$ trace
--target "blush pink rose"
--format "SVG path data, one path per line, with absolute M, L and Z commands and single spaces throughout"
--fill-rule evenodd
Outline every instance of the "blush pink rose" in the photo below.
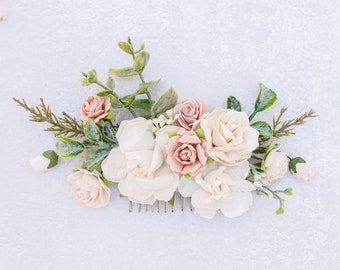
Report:
M 199 120 L 202 116 L 204 113 L 208 112 L 208 105 L 206 101 L 201 99 L 192 99 L 182 98 L 174 108 L 174 115 L 178 115 L 178 124 L 182 127 L 187 130 L 191 129 L 195 121 Z
M 101 119 L 107 116 L 110 108 L 111 107 L 110 98 L 106 96 L 101 97 L 97 96 L 89 96 L 82 105 L 80 112 L 81 112 L 81 119 L 84 121 L 91 119 L 95 122 L 97 122 Z
M 198 137 L 194 131 L 188 131 L 182 130 L 177 133 L 177 135 L 170 138 L 168 142 L 165 146 L 165 151 L 167 155 L 167 161 L 172 171 L 179 174 L 186 174 L 193 175 L 197 174 L 202 167 L 206 165 L 208 155 L 206 151 L 206 142 Z

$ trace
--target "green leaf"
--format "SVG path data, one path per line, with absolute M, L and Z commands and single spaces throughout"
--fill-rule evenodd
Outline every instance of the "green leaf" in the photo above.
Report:
M 58 156 L 55 151 L 51 150 L 47 150 L 42 153 L 42 155 L 50 160 L 50 162 L 47 168 L 48 169 L 50 169 L 54 167 L 58 164 Z
M 227 109 L 233 109 L 240 112 L 242 111 L 241 103 L 233 96 L 229 96 L 227 99 L 226 106 L 227 104 Z
M 259 92 L 256 100 L 255 107 L 255 111 L 258 112 L 264 111 L 273 105 L 277 99 L 277 94 L 272 90 L 268 88 L 261 83 L 259 85 Z
M 124 106 L 117 98 L 112 95 L 109 95 L 111 106 L 114 109 L 119 109 L 124 107 Z
M 95 95 L 102 97 L 100 96 L 107 96 L 113 93 L 113 91 L 111 90 L 104 90 L 99 92 Z
M 109 187 L 117 183 L 110 181 L 107 179 L 103 177 L 101 177 L 101 179 L 107 187 Z
M 150 54 L 146 51 L 140 51 L 142 52 L 138 53 L 135 59 L 133 69 L 136 73 L 142 73 L 145 68 L 149 60 L 150 56 Z
M 125 96 L 121 98 L 120 97 L 120 101 L 124 104 L 125 107 L 130 107 L 134 100 L 135 100 L 135 96 L 133 95 L 129 95 Z
M 154 104 L 151 109 L 152 114 L 155 116 L 168 110 L 174 107 L 176 104 L 178 97 L 177 93 L 176 92 L 173 88 L 171 88 L 163 94 Z
M 97 81 L 97 75 L 96 70 L 92 69 L 94 70 L 90 70 L 88 73 L 87 80 L 89 84 L 91 84 Z
M 148 84 L 141 83 L 138 88 L 134 93 L 133 95 L 136 95 L 134 96 L 138 95 L 145 94 L 147 93 L 149 88 Z
M 303 158 L 299 157 L 294 157 L 296 158 L 290 159 L 289 164 L 289 166 L 288 164 L 291 173 L 297 173 L 296 166 L 297 163 L 306 163 L 306 162 Z
M 83 144 L 77 141 L 72 139 L 65 136 L 57 136 L 56 138 L 56 142 L 55 147 L 56 145 L 56 151 L 57 155 L 63 158 L 70 158 L 76 156 L 80 154 L 84 151 L 85 148 Z
M 114 90 L 115 86 L 115 82 L 113 76 L 109 74 L 107 79 L 106 86 L 112 90 Z
M 145 46 L 143 42 L 140 46 L 140 48 L 133 53 L 137 54 L 143 50 L 144 50 Z
M 160 78 L 159 80 L 155 81 L 149 81 L 144 83 L 147 84 L 149 88 L 149 92 L 152 92 L 155 87 L 157 87 L 157 86 L 161 80 Z
M 133 49 L 131 45 L 128 42 L 122 41 L 118 43 L 119 48 L 123 50 L 125 52 L 129 54 L 132 54 L 133 53 Z
M 116 132 L 110 121 L 106 121 L 102 129 L 103 137 L 105 140 L 109 142 L 116 143 L 117 141 L 115 136 Z
M 261 133 L 259 134 L 265 135 L 263 136 L 271 137 L 273 135 L 273 131 L 271 127 L 267 122 L 263 121 L 258 121 L 253 123 L 250 125 Z
M 135 99 L 131 105 L 131 107 L 135 109 L 140 113 L 142 117 L 149 118 L 151 115 L 151 104 L 149 100 L 147 99 Z
M 133 67 L 124 67 L 126 68 L 113 69 L 115 68 L 110 68 L 109 73 L 115 75 L 119 77 L 127 77 L 135 75 L 137 75 L 138 74 L 134 71 Z
M 102 138 L 100 130 L 97 126 L 93 120 L 87 120 L 84 124 L 84 133 L 87 138 L 91 141 L 94 142 L 98 142 L 102 141 Z
M 176 201 L 176 196 L 174 193 L 173 197 L 167 202 L 171 205 L 174 206 L 174 205 Z
M 101 163 L 109 154 L 111 150 L 112 149 L 100 149 L 93 152 L 86 156 L 84 163 L 84 168 L 87 170 L 91 170 L 93 169 Z

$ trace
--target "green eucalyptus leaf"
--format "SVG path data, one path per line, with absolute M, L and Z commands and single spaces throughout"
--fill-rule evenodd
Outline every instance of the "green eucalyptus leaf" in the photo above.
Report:
M 291 173 L 297 173 L 296 166 L 297 163 L 306 163 L 306 162 L 303 158 L 299 157 L 295 157 L 295 158 L 290 159 L 289 163 L 288 167 L 289 165 L 289 169 Z
M 46 150 L 48 151 L 44 151 L 42 154 L 44 157 L 50 160 L 50 162 L 47 168 L 48 169 L 50 169 L 54 167 L 58 164 L 58 156 L 56 152 L 52 150 Z
M 155 89 L 161 80 L 160 78 L 159 80 L 155 81 L 150 81 L 143 83 L 147 85 L 148 85 L 148 91 L 151 92 L 154 90 L 154 87 Z
M 102 176 L 101 179 L 106 186 L 109 187 L 117 183 L 110 181 Z
M 150 54 L 146 51 L 140 51 L 142 52 L 138 53 L 134 61 L 134 63 L 133 70 L 137 73 L 142 73 L 145 68 L 149 60 L 150 56 Z
M 141 83 L 143 84 L 140 84 L 136 91 L 135 91 L 133 95 L 136 95 L 134 96 L 139 95 L 145 94 L 148 92 L 149 86 L 147 84 Z
M 112 90 L 116 89 L 115 88 L 115 82 L 113 76 L 109 74 L 107 79 L 106 86 Z
M 227 104 L 227 109 L 233 109 L 240 112 L 242 111 L 241 103 L 233 96 L 229 96 L 227 99 L 226 106 Z
M 277 94 L 272 90 L 268 88 L 261 83 L 259 85 L 259 91 L 255 104 L 255 111 L 258 112 L 264 111 L 273 105 L 277 99 Z
M 111 149 L 100 149 L 93 152 L 86 156 L 84 163 L 84 168 L 87 170 L 91 170 L 93 169 L 101 163 L 109 154 Z
M 109 95 L 111 106 L 112 108 L 117 109 L 123 108 L 124 106 L 117 98 L 112 95 Z
M 147 99 L 135 99 L 131 105 L 131 107 L 132 107 L 138 111 L 141 115 L 142 117 L 149 118 L 151 115 L 151 104 L 149 100 Z
M 112 143 L 116 143 L 117 141 L 115 136 L 116 132 L 111 122 L 110 121 L 106 121 L 102 129 L 103 138 L 107 141 Z
M 94 142 L 98 142 L 102 141 L 102 136 L 100 130 L 93 120 L 87 120 L 84 124 L 84 133 L 87 138 L 91 141 Z
M 109 73 L 113 75 L 115 75 L 119 77 L 127 77 L 135 75 L 137 75 L 137 73 L 135 72 L 133 67 L 124 67 L 126 68 L 113 69 L 115 68 L 110 68 Z
M 95 95 L 102 97 L 103 96 L 107 96 L 113 93 L 113 91 L 111 90 L 104 90 L 99 92 Z
M 91 84 L 97 81 L 97 74 L 96 70 L 92 69 L 94 70 L 90 70 L 88 73 L 87 80 L 89 84 Z
M 135 100 L 135 96 L 133 95 L 129 95 L 125 96 L 121 98 L 120 99 L 122 103 L 123 103 L 125 107 L 130 107 L 134 100 Z
M 267 122 L 263 121 L 258 121 L 253 123 L 250 125 L 261 133 L 259 134 L 265 135 L 263 136 L 271 137 L 273 134 L 273 132 L 272 128 Z
M 164 112 L 174 107 L 176 104 L 178 98 L 178 94 L 176 92 L 173 88 L 171 88 L 163 94 L 154 104 L 151 109 L 152 114 L 155 116 Z
M 143 50 L 144 50 L 145 46 L 143 42 L 140 46 L 140 48 L 133 53 L 137 54 Z
M 55 148 L 56 146 L 56 152 L 59 157 L 66 158 L 70 158 L 76 156 L 80 154 L 84 151 L 85 148 L 83 144 L 77 141 L 72 139 L 65 136 L 57 136 L 56 139 Z
M 133 49 L 131 45 L 128 42 L 122 41 L 118 43 L 119 48 L 123 50 L 125 52 L 129 54 L 132 54 L 133 53 Z

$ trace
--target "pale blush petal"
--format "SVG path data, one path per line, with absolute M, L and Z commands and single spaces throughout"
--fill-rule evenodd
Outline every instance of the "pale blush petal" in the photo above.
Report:
M 167 158 L 167 162 L 169 165 L 170 169 L 174 172 L 179 174 L 180 173 L 181 173 L 184 166 L 184 165 L 177 161 L 175 157 L 169 155 Z
M 232 218 L 240 216 L 247 211 L 252 204 L 252 196 L 250 192 L 246 193 L 238 193 L 233 196 L 233 197 L 229 198 L 229 200 L 223 201 L 221 208 L 221 211 L 223 215 L 229 218 Z

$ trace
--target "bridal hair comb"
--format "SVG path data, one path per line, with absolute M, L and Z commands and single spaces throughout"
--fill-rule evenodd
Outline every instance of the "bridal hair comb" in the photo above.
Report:
M 39 172 L 44 172 L 56 167 L 60 158 L 82 158 L 82 166 L 76 169 L 67 177 L 71 187 L 71 193 L 75 200 L 91 208 L 105 207 L 110 201 L 111 189 L 117 188 L 122 196 L 129 199 L 129 211 L 173 212 L 177 205 L 182 210 L 189 209 L 206 218 L 213 218 L 218 211 L 230 218 L 239 216 L 246 212 L 252 204 L 254 194 L 270 197 L 280 202 L 275 214 L 284 214 L 284 197 L 292 195 L 292 188 L 274 190 L 270 187 L 272 182 L 281 179 L 288 171 L 295 177 L 303 181 L 310 181 L 314 176 L 316 171 L 312 163 L 300 157 L 293 157 L 282 151 L 279 147 L 281 137 L 294 135 L 294 128 L 305 123 L 308 118 L 317 116 L 313 108 L 295 119 L 283 120 L 288 107 L 282 107 L 277 116 L 269 123 L 260 119 L 259 115 L 273 105 L 277 99 L 277 93 L 260 82 L 253 110 L 248 114 L 242 110 L 241 102 L 234 96 L 227 97 L 224 104 L 217 108 L 209 111 L 208 102 L 198 97 L 190 98 L 179 97 L 173 88 L 168 89 L 156 100 L 152 94 L 159 86 L 159 81 L 149 81 L 144 78 L 143 72 L 148 63 L 150 56 L 143 43 L 136 50 L 130 38 L 118 43 L 119 48 L 132 58 L 132 65 L 121 68 L 110 68 L 106 82 L 101 81 L 94 69 L 82 74 L 81 83 L 85 86 L 94 85 L 101 89 L 96 94 L 90 96 L 79 106 L 80 118 L 71 116 L 65 112 L 58 117 L 42 98 L 37 106 L 30 107 L 24 99 L 13 98 L 15 102 L 29 112 L 31 121 L 48 123 L 46 130 L 56 135 L 54 149 L 45 151 L 31 160 L 32 167 Z M 141 81 L 129 95 L 121 96 L 115 89 L 115 81 L 122 77 L 138 76 Z

